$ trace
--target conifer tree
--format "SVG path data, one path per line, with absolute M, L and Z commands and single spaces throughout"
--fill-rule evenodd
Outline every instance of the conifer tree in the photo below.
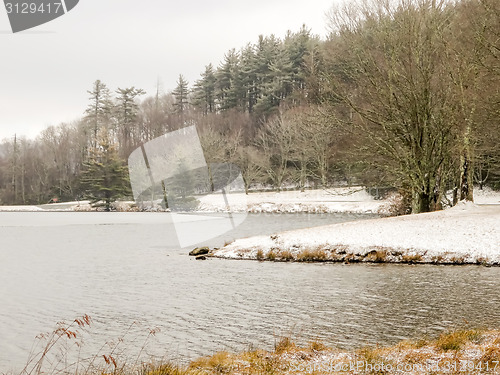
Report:
M 188 82 L 181 73 L 178 80 L 176 88 L 172 93 L 175 99 L 175 103 L 174 104 L 176 113 L 178 113 L 182 117 L 186 111 L 189 103 L 188 98 L 189 91 L 188 86 Z
M 195 107 L 202 111 L 204 115 L 215 112 L 215 88 L 216 78 L 214 72 L 213 66 L 214 65 L 210 64 L 205 67 L 205 71 L 201 75 L 201 79 L 195 83 L 195 87 L 193 91 L 193 103 Z
M 130 185 L 128 175 L 128 170 L 124 162 L 120 157 L 115 146 L 111 141 L 108 133 L 105 129 L 101 129 L 101 133 L 97 147 L 91 150 L 89 161 L 84 164 L 85 168 L 81 176 L 81 185 L 84 190 L 86 196 L 91 202 L 94 207 L 104 207 L 105 211 L 110 211 L 112 203 L 119 198 L 130 194 Z
M 95 148 L 97 144 L 98 131 L 102 126 L 107 126 L 110 121 L 112 114 L 113 105 L 110 92 L 106 85 L 99 80 L 96 80 L 91 91 L 87 91 L 90 95 L 90 103 L 85 112 L 85 120 L 90 131 L 90 147 Z
M 136 97 L 146 94 L 144 90 L 135 88 L 133 87 L 122 89 L 118 88 L 116 92 L 118 95 L 116 109 L 116 117 L 118 122 L 117 131 L 120 144 L 120 152 L 123 157 L 127 157 L 136 145 L 133 143 L 134 131 L 137 127 L 137 123 L 139 110 L 139 106 L 136 101 Z

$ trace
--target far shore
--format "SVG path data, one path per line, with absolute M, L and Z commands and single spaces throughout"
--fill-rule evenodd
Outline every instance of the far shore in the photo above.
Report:
M 308 189 L 304 191 L 296 190 L 251 192 L 247 195 L 243 192 L 231 192 L 227 194 L 228 202 L 221 198 L 221 193 L 198 196 L 199 205 L 193 212 L 229 212 L 266 213 L 341 213 L 390 215 L 391 206 L 394 198 L 390 193 L 382 198 L 382 193 L 375 189 L 369 189 L 359 186 L 319 189 Z M 86 200 L 51 203 L 37 205 L 0 205 L 0 212 L 18 212 L 59 211 L 63 212 L 82 211 L 98 211 Z M 161 208 L 160 201 L 156 201 L 152 207 L 147 201 L 142 208 L 133 201 L 118 201 L 113 204 L 112 211 L 125 212 L 148 212 L 165 211 Z M 489 187 L 482 190 L 474 189 L 474 202 L 481 205 L 500 205 L 500 192 L 492 191 Z
M 225 212 L 270 213 L 378 213 L 384 212 L 390 201 L 386 199 L 378 199 L 376 190 L 372 191 L 373 195 L 368 192 L 370 190 L 359 187 L 345 187 L 322 189 L 309 189 L 304 191 L 294 190 L 288 190 L 279 192 L 271 191 L 250 192 L 248 195 L 243 192 L 234 191 L 228 193 L 225 200 L 220 193 L 199 196 L 195 196 L 199 203 L 194 212 Z M 81 211 L 96 211 L 86 199 L 80 201 L 51 203 L 39 205 L 0 206 L 0 211 Z M 139 205 L 132 201 L 118 201 L 112 204 L 113 211 L 126 212 L 135 212 L 140 211 L 151 212 L 164 211 L 161 206 L 161 199 L 152 203 L 147 201 Z

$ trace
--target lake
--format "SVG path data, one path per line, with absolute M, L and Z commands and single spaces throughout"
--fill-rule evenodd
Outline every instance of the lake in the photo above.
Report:
M 370 344 L 391 344 L 403 339 L 437 335 L 444 330 L 466 325 L 500 327 L 500 268 L 408 265 L 326 264 L 278 263 L 213 259 L 197 261 L 187 255 L 188 249 L 181 249 L 177 243 L 170 214 L 160 213 L 0 212 L 0 373 L 22 369 L 38 334 L 52 330 L 59 320 L 71 321 L 84 314 L 90 315 L 93 321 L 89 331 L 83 334 L 84 342 L 79 355 L 108 354 L 114 344 L 119 343 L 116 351 L 130 358 L 154 356 L 184 361 L 221 350 L 243 350 L 252 347 L 270 348 L 281 335 L 289 335 L 303 343 L 316 338 L 328 345 L 349 348 Z M 206 242 L 211 246 L 219 246 L 236 238 L 285 230 L 369 218 L 374 216 L 339 214 L 252 214 L 235 230 Z M 151 337 L 150 328 L 159 331 Z

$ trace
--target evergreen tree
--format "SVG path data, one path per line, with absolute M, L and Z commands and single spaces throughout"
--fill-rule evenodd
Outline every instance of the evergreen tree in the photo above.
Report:
M 134 131 L 137 127 L 139 107 L 135 99 L 139 96 L 145 94 L 144 90 L 133 87 L 122 89 L 118 88 L 116 92 L 118 95 L 116 109 L 116 118 L 118 122 L 117 130 L 118 138 L 120 145 L 120 152 L 123 157 L 127 157 L 139 141 L 134 142 Z
M 243 102 L 244 92 L 239 73 L 239 56 L 235 49 L 231 49 L 224 57 L 224 61 L 217 71 L 217 96 L 219 107 L 222 111 L 224 111 L 235 108 L 240 107 Z
M 90 199 L 93 206 L 98 207 L 103 206 L 106 211 L 110 211 L 112 203 L 117 199 L 124 196 L 130 195 L 130 185 L 128 175 L 128 170 L 123 160 L 120 158 L 115 146 L 111 141 L 108 132 L 104 129 L 101 130 L 102 135 L 96 148 L 92 149 L 89 161 L 84 164 L 85 168 L 81 176 L 81 186 L 83 189 L 86 197 Z
M 95 148 L 97 144 L 97 139 L 98 131 L 100 128 L 109 124 L 112 114 L 113 105 L 109 89 L 107 87 L 104 83 L 99 80 L 96 80 L 91 91 L 87 91 L 90 95 L 90 103 L 85 112 L 85 120 L 89 129 L 91 134 L 90 143 L 91 148 Z
M 273 35 L 269 37 L 264 37 L 260 35 L 256 50 L 256 73 L 257 89 L 255 111 L 258 118 L 266 118 L 271 115 L 273 109 L 279 102 L 274 94 L 275 84 L 275 70 L 273 73 L 273 64 L 275 64 L 278 59 L 278 55 L 280 48 L 280 40 Z
M 215 89 L 216 79 L 214 71 L 212 64 L 210 64 L 205 67 L 205 71 L 201 75 L 201 79 L 195 83 L 195 87 L 193 91 L 193 105 L 200 110 L 201 110 L 204 115 L 215 112 Z
M 189 103 L 188 98 L 189 91 L 188 87 L 188 83 L 181 73 L 177 82 L 177 86 L 172 93 L 175 99 L 175 103 L 174 104 L 175 108 L 175 112 L 183 117 L 183 116 L 187 109 Z
M 243 109 L 249 112 L 247 113 L 252 113 L 255 105 L 257 101 L 257 77 L 256 73 L 257 69 L 256 63 L 257 63 L 254 46 L 249 45 L 241 51 L 240 66 L 239 72 L 240 76 L 240 80 L 243 87 L 245 103 L 245 108 Z

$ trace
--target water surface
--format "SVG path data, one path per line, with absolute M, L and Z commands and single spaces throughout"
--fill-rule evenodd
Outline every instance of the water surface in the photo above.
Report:
M 158 355 L 172 359 L 185 360 L 221 350 L 241 350 L 253 346 L 269 348 L 280 335 L 291 335 L 303 342 L 317 338 L 329 345 L 347 348 L 368 344 L 392 344 L 402 339 L 435 335 L 447 328 L 465 325 L 500 327 L 500 268 L 391 265 L 359 265 L 280 263 L 212 259 L 197 262 L 178 247 L 168 215 L 157 213 L 80 213 L 36 212 L 32 213 L 0 213 L 0 372 L 22 369 L 37 334 L 51 330 L 58 320 L 70 321 L 83 314 L 91 315 L 94 323 L 85 338 L 84 355 L 110 350 L 104 343 L 124 338 L 119 347 L 136 357 L 151 329 L 160 328 L 159 332 L 148 340 L 141 356 Z M 218 246 L 235 238 L 258 234 L 268 234 L 283 230 L 365 218 L 355 215 L 268 215 L 249 215 L 245 223 L 234 231 L 208 242 L 210 246 Z

